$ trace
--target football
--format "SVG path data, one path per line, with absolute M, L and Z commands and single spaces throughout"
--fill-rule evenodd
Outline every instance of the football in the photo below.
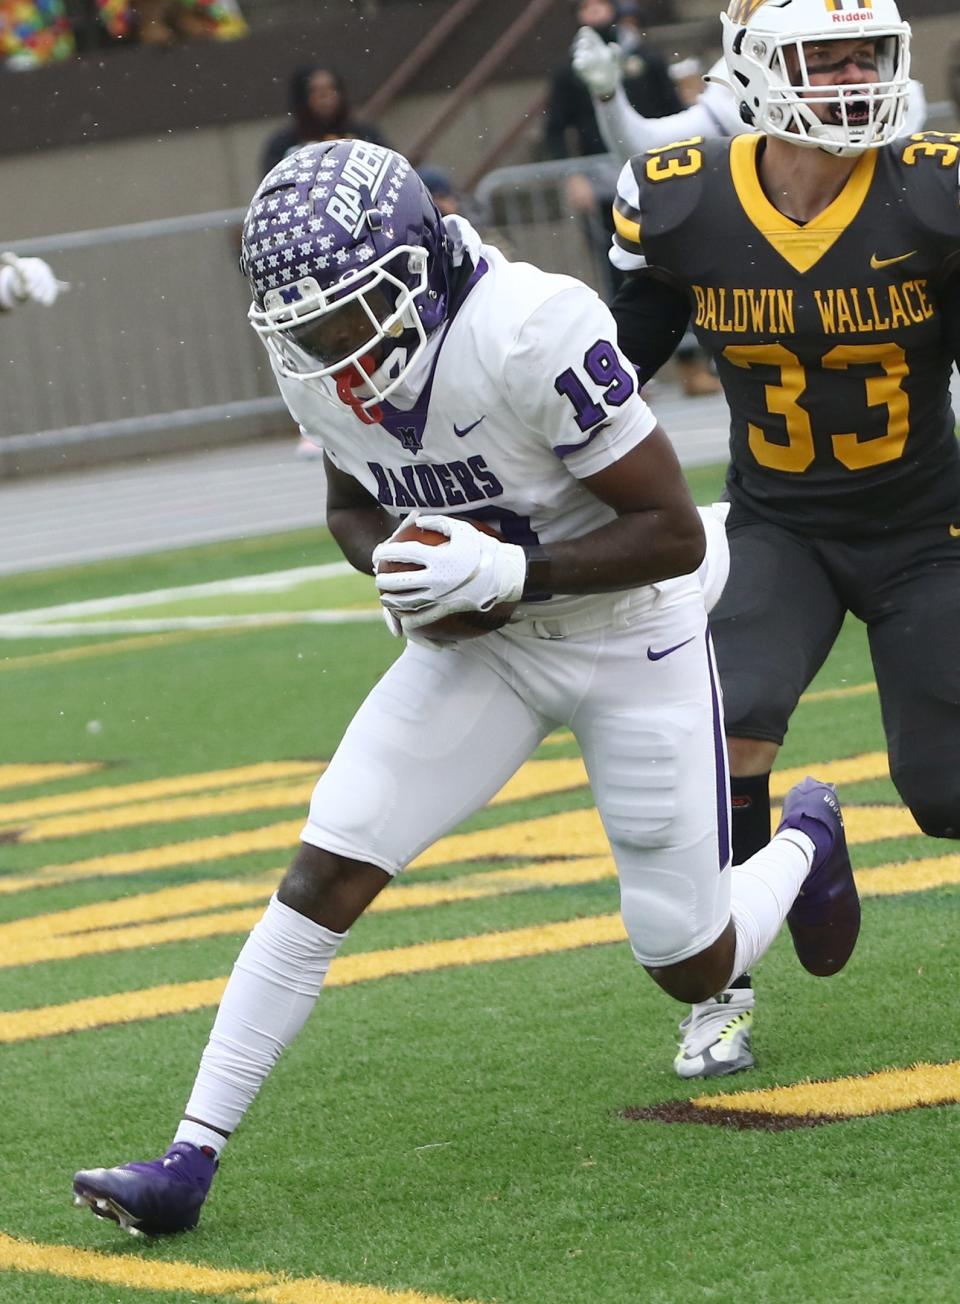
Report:
M 517 606 L 517 602 L 501 602 L 486 611 L 468 611 L 450 614 L 431 623 L 421 626 L 418 631 L 436 642 L 451 643 L 478 637 L 498 629 L 507 623 Z M 400 542 L 415 541 L 430 546 L 439 546 L 447 543 L 446 536 L 438 532 L 424 529 L 412 522 L 394 537 Z M 380 570 L 386 573 L 423 569 L 411 563 L 386 562 L 381 564 Z M 496 538 L 502 538 L 497 531 L 482 522 L 462 517 L 470 525 L 486 534 Z

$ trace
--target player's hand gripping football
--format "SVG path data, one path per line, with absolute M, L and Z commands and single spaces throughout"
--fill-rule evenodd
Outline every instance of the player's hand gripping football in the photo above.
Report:
M 578 31 L 571 48 L 573 69 L 592 94 L 602 99 L 612 96 L 621 80 L 621 51 L 618 45 L 608 42 L 593 28 L 585 26 Z
M 441 515 L 415 516 L 417 527 L 444 535 L 447 543 L 433 547 L 413 540 L 397 541 L 394 537 L 412 521 L 409 516 L 389 538 L 374 550 L 375 581 L 385 610 L 399 620 L 404 634 L 457 612 L 486 611 L 502 602 L 515 602 L 520 599 L 526 575 L 526 558 L 523 549 L 475 529 L 469 522 Z M 415 565 L 417 570 L 382 573 L 381 564 L 387 562 Z

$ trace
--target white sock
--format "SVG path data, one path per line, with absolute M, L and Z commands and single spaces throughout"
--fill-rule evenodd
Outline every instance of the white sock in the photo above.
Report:
M 183 1120 L 175 1138 L 212 1146 L 219 1153 L 227 1140 L 213 1128 L 228 1134 L 235 1129 L 279 1056 L 303 1026 L 318 997 L 331 961 L 347 934 L 335 933 L 284 905 L 274 896 L 240 953 L 225 990 L 185 1113 L 209 1127 Z M 201 1143 L 195 1139 L 201 1132 L 205 1139 Z
M 731 891 L 731 914 L 736 934 L 735 962 L 731 981 L 749 970 L 772 944 L 811 867 L 815 850 L 812 840 L 799 830 L 790 829 L 778 834 L 762 849 L 742 864 L 732 868 Z

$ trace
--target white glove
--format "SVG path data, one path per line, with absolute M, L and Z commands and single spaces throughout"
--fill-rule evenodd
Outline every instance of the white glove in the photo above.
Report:
M 454 517 L 426 515 L 416 517 L 417 526 L 446 535 L 448 543 L 432 546 L 413 541 L 399 542 L 392 537 L 379 545 L 372 554 L 376 583 L 383 605 L 400 618 L 404 634 L 453 613 L 465 611 L 486 611 L 500 602 L 519 601 L 526 577 L 526 558 L 522 548 L 499 540 Z M 413 571 L 380 573 L 380 564 L 387 561 L 413 564 L 421 568 Z
M 65 283 L 59 281 L 47 263 L 40 258 L 22 258 L 6 252 L 2 257 L 3 266 L 0 270 L 0 306 L 7 309 L 14 307 L 16 303 L 31 300 L 47 306 L 55 302 L 61 290 L 66 288 Z
M 708 613 L 713 609 L 722 594 L 729 574 L 730 556 L 725 524 L 731 505 L 727 502 L 716 502 L 707 507 L 698 507 L 706 538 L 706 549 L 704 558 L 696 573 L 703 592 L 705 608 Z
M 614 93 L 622 80 L 622 52 L 617 44 L 606 42 L 594 28 L 586 26 L 579 29 L 572 45 L 572 65 L 575 72 L 585 84 L 592 95 L 608 100 Z

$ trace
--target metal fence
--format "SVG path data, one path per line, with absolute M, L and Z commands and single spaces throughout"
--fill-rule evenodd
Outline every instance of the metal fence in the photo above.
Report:
M 44 256 L 70 288 L 52 309 L 24 308 L 3 319 L 0 349 L 4 400 L 0 408 L 0 454 L 8 458 L 46 448 L 61 448 L 191 427 L 234 425 L 283 410 L 264 352 L 246 322 L 247 288 L 237 266 L 241 210 L 226 210 L 196 216 L 46 237 L 9 246 L 15 253 Z

